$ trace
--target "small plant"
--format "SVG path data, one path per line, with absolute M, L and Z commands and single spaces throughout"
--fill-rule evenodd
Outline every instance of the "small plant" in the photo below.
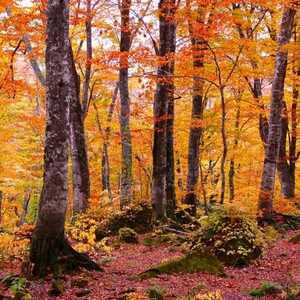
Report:
M 150 287 L 147 291 L 148 296 L 150 300 L 164 300 L 164 292 L 163 288 L 162 288 L 158 286 L 152 286 L 154 287 Z
M 199 294 L 190 299 L 191 300 L 221 300 L 223 299 L 220 291 L 218 290 L 214 292 L 210 292 L 203 294 Z
M 14 299 L 25 300 L 30 300 L 31 298 L 27 290 L 29 283 L 26 278 L 22 277 L 17 276 L 19 275 L 10 274 L 1 279 L 1 283 L 11 290 L 14 294 L 15 295 Z

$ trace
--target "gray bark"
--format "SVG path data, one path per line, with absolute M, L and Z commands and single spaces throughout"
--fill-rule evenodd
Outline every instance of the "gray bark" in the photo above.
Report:
M 120 198 L 120 202 L 121 208 L 129 204 L 132 199 L 132 147 L 130 127 L 130 103 L 128 81 L 128 51 L 130 50 L 131 40 L 131 36 L 130 21 L 129 17 L 131 4 L 131 0 L 122 0 L 121 5 L 121 31 L 120 50 L 121 54 L 120 59 L 119 84 L 120 98 L 121 107 L 120 108 L 120 127 L 122 151 L 122 164 L 121 175 Z
M 193 79 L 193 90 L 192 109 L 191 122 L 189 136 L 188 159 L 188 168 L 186 194 L 184 199 L 184 203 L 190 205 L 190 213 L 195 216 L 196 212 L 196 207 L 198 202 L 197 195 L 197 187 L 199 180 L 199 175 L 200 147 L 203 130 L 201 122 L 203 121 L 204 104 L 203 94 L 204 90 L 204 81 L 196 75 Z M 205 40 L 196 36 L 194 33 L 194 27 L 190 19 L 189 24 L 189 31 L 193 52 L 193 69 L 196 74 L 204 68 L 204 57 L 203 52 L 205 44 Z M 200 26 L 204 24 L 204 15 L 199 7 L 197 22 Z
M 159 5 L 159 51 L 158 55 L 163 63 L 158 67 L 157 74 L 157 81 L 156 92 L 154 102 L 154 126 L 153 149 L 153 162 L 152 185 L 152 203 L 154 210 L 154 218 L 158 220 L 166 217 L 167 199 L 166 191 L 167 167 L 167 138 L 166 134 L 167 130 L 168 105 L 170 93 L 170 78 L 172 81 L 172 65 L 167 59 L 171 52 L 170 43 L 170 38 L 172 39 L 170 32 L 170 22 L 174 22 L 172 14 L 174 5 L 172 1 L 168 0 L 160 0 Z
M 71 106 L 74 98 L 78 97 L 78 87 L 74 78 L 74 65 L 72 64 L 71 47 L 69 39 L 69 4 L 68 0 L 63 1 L 59 0 L 49 0 L 47 7 L 46 72 L 46 131 L 44 155 L 44 170 L 43 187 L 40 200 L 37 224 L 32 237 L 30 253 L 30 260 L 33 265 L 32 271 L 33 275 L 41 277 L 45 276 L 50 267 L 53 272 L 58 262 L 62 265 L 61 257 L 71 265 L 76 266 L 82 266 L 86 268 L 100 270 L 96 264 L 89 260 L 87 256 L 82 255 L 73 250 L 66 240 L 64 227 L 67 207 L 68 184 L 67 175 L 68 149 L 70 118 L 72 118 Z
M 259 210 L 258 218 L 261 222 L 270 219 L 273 213 L 273 199 L 276 169 L 278 158 L 279 160 L 281 129 L 281 120 L 282 104 L 284 92 L 284 85 L 286 73 L 288 56 L 287 50 L 283 48 L 289 41 L 291 37 L 294 18 L 296 11 L 290 8 L 285 8 L 282 19 L 280 28 L 280 32 L 277 39 L 278 48 L 276 54 L 274 77 L 273 77 L 271 97 L 271 105 L 269 121 L 269 130 L 262 175 L 258 206 Z
M 47 23 L 46 58 L 46 84 L 47 88 L 46 95 L 46 131 L 44 157 L 44 172 L 43 187 L 40 200 L 37 224 L 35 229 L 31 247 L 31 260 L 35 268 L 34 273 L 39 274 L 45 273 L 45 268 L 50 262 L 49 251 L 55 249 L 48 249 L 40 248 L 40 243 L 45 244 L 47 240 L 64 239 L 64 227 L 67 204 L 67 173 L 69 122 L 69 114 L 70 94 L 76 90 L 71 69 L 69 64 L 70 44 L 68 34 L 68 12 L 65 1 L 53 0 L 49 0 L 47 13 L 48 19 Z M 40 255 L 46 255 L 44 264 L 40 264 Z
M 22 211 L 19 222 L 18 221 L 18 226 L 22 226 L 25 222 L 28 211 L 28 208 L 31 197 L 31 190 L 29 190 L 25 192 L 23 203 Z

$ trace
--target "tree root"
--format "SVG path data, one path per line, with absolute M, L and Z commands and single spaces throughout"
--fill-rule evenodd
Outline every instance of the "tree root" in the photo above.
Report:
M 30 258 L 31 268 L 30 272 L 32 276 L 37 277 L 45 277 L 46 274 L 50 272 L 55 275 L 59 275 L 65 271 L 73 271 L 78 269 L 82 267 L 89 270 L 103 271 L 99 265 L 94 262 L 85 254 L 79 253 L 72 248 L 64 236 L 52 238 L 45 236 L 40 238 L 33 234 L 30 252 Z

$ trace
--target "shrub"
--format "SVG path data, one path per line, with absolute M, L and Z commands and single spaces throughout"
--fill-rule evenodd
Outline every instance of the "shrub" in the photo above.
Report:
M 202 220 L 203 226 L 197 233 L 195 236 L 193 244 L 191 248 L 192 252 L 206 252 L 216 256 L 221 261 L 227 265 L 238 266 L 243 266 L 249 264 L 250 261 L 260 256 L 261 252 L 261 241 L 262 233 L 257 226 L 255 221 L 245 217 L 228 215 L 224 212 L 217 212 Z

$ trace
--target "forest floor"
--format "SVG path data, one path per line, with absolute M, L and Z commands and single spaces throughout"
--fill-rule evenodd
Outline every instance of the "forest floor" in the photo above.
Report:
M 158 286 L 164 289 L 165 299 L 189 299 L 187 295 L 219 290 L 225 300 L 255 299 L 248 294 L 250 290 L 258 287 L 264 282 L 272 282 L 280 284 L 283 288 L 290 288 L 295 284 L 300 285 L 300 244 L 293 244 L 287 241 L 296 232 L 290 232 L 267 249 L 261 258 L 257 260 L 250 266 L 241 269 L 225 267 L 226 277 L 220 277 L 202 273 L 167 275 L 162 275 L 158 277 L 141 281 L 135 278 L 136 275 L 161 262 L 180 256 L 181 252 L 171 245 L 146 246 L 141 243 L 137 244 L 121 244 L 120 248 L 113 250 L 108 258 L 99 253 L 94 259 L 100 261 L 105 259 L 104 272 L 92 272 L 82 271 L 76 274 L 64 276 L 65 291 L 63 296 L 55 297 L 48 296 L 48 291 L 51 285 L 51 280 L 31 282 L 29 289 L 32 300 L 55 299 L 81 299 L 98 300 L 127 299 L 123 296 L 129 292 L 135 292 L 137 296 L 131 299 L 141 300 L 146 299 L 142 295 L 149 287 Z M 80 298 L 75 295 L 82 289 L 72 287 L 71 281 L 78 277 L 88 279 L 88 285 L 85 289 L 89 294 Z M 11 262 L 1 266 L 0 273 L 0 278 L 11 272 L 17 272 L 21 265 Z M 259 299 L 287 299 L 286 293 L 263 297 Z M 0 285 L 0 294 L 4 293 L 3 289 Z

